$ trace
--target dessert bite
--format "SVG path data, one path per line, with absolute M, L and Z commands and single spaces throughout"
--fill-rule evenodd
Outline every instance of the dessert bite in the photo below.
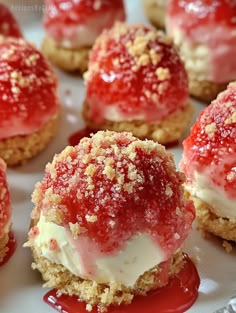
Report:
M 116 20 L 123 21 L 125 20 L 125 12 L 123 0 L 114 0 L 110 1 L 104 0 L 82 0 L 78 1 L 74 0 L 67 0 L 65 5 L 65 0 L 46 0 L 46 5 L 48 9 L 45 11 L 44 24 L 46 32 L 46 36 L 43 42 L 42 49 L 44 53 L 52 63 L 64 70 L 69 71 L 78 71 L 83 72 L 87 69 L 89 52 L 97 36 L 101 33 L 103 29 L 111 27 Z
M 229 241 L 236 241 L 236 141 L 236 83 L 231 83 L 226 90 L 218 95 L 217 99 L 212 102 L 211 105 L 203 110 L 191 130 L 191 134 L 183 143 L 184 150 L 182 159 L 180 165 L 181 170 L 185 173 L 187 180 L 185 187 L 194 201 L 197 213 L 198 222 L 201 229 Z
M 8 245 L 9 239 L 10 241 L 9 235 L 11 228 L 11 209 L 12 211 L 11 205 L 10 196 L 6 179 L 6 165 L 4 161 L 0 158 L 0 194 L 1 192 L 0 201 L 0 265 L 3 263 L 8 253 L 9 249 Z
M 34 259 L 33 268 L 39 270 L 46 282 L 45 286 L 58 289 L 59 294 L 74 295 L 88 303 L 88 307 L 97 305 L 102 311 L 111 304 L 117 305 L 130 303 L 135 295 L 144 295 L 150 290 L 162 287 L 168 283 L 169 279 L 179 272 L 184 265 L 184 260 L 181 248 L 190 230 L 195 214 L 192 202 L 184 198 L 182 185 L 184 176 L 176 170 L 172 155 L 166 152 L 164 147 L 152 141 L 142 141 L 134 137 L 129 133 L 120 133 L 99 131 L 90 138 L 83 138 L 76 147 L 68 146 L 47 165 L 45 175 L 41 183 L 37 183 L 32 198 L 35 206 L 32 212 L 32 224 L 29 234 L 29 241 L 25 244 L 32 249 Z
M 34 46 L 22 39 L 18 39 L 10 37 L 0 37 L 0 140 L 0 157 L 3 158 L 8 165 L 17 165 L 34 156 L 44 149 L 49 142 L 56 133 L 58 127 L 59 117 L 59 102 L 57 92 L 58 83 L 55 74 L 50 66 L 43 56 Z
M 165 21 L 166 13 L 168 2 L 170 0 L 142 0 L 143 4 L 144 11 L 150 23 L 159 29 L 165 29 Z
M 181 61 L 169 37 L 151 27 L 139 24 L 129 25 L 122 23 L 116 23 L 112 29 L 104 31 L 96 41 L 91 52 L 88 70 L 85 75 L 85 80 L 87 89 L 83 109 L 83 115 L 87 126 L 93 129 L 107 129 L 117 131 L 130 131 L 136 136 L 142 139 L 147 138 L 163 144 L 175 142 L 180 139 L 192 119 L 193 109 L 189 99 L 187 74 Z
M 190 93 L 194 96 L 206 102 L 209 102 L 214 99 L 220 91 L 224 90 L 229 82 L 236 80 L 236 60 L 235 56 L 236 42 L 236 34 L 235 30 L 236 24 L 236 1 L 219 0 L 213 1 L 204 0 L 200 1 L 196 0 L 172 0 L 168 6 L 167 15 L 167 33 L 172 36 L 175 43 L 179 48 L 180 55 L 184 62 L 189 77 Z
M 5 36 L 9 36 L 18 38 L 22 37 L 22 33 L 20 29 L 19 25 L 15 18 L 9 9 L 5 5 L 0 3 L 0 35 Z

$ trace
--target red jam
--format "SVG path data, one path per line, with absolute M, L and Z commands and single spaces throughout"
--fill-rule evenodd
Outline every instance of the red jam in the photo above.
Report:
M 148 122 L 156 121 L 160 121 L 168 117 L 172 113 L 185 105 L 188 100 L 188 84 L 187 75 L 180 59 L 169 38 L 150 27 L 138 24 L 129 26 L 124 24 L 118 23 L 111 29 L 103 33 L 97 40 L 91 52 L 86 81 L 87 90 L 86 97 L 86 104 L 89 110 L 88 115 L 91 120 L 101 125 L 105 119 L 117 121 L 132 120 L 140 120 Z
M 54 116 L 59 111 L 59 102 L 57 92 L 58 81 L 56 76 L 49 64 L 43 56 L 34 46 L 22 39 L 9 37 L 5 38 L 0 38 L 0 90 L 2 90 L 0 112 L 0 139 L 3 139 L 18 135 L 26 135 L 38 130 Z
M 214 24 L 218 24 L 224 25 L 230 27 L 236 27 L 236 1 L 220 0 L 175 0 L 170 2 L 169 13 L 171 17 L 183 14 L 183 19 L 184 23 L 182 25 L 187 32 L 196 27 L 205 25 Z
M 174 313 L 182 313 L 189 309 L 197 299 L 200 280 L 195 266 L 189 258 L 185 255 L 185 266 L 175 277 L 171 279 L 168 285 L 155 291 L 151 292 L 146 296 L 136 296 L 129 305 L 113 306 L 109 307 L 107 313 Z M 66 295 L 58 296 L 55 289 L 47 293 L 44 297 L 44 301 L 59 312 L 62 313 L 89 313 L 86 310 L 86 304 L 83 302 L 79 302 L 76 297 L 71 297 Z M 90 312 L 95 313 L 99 313 L 99 309 L 95 308 Z
M 193 178 L 193 174 L 195 170 L 199 173 L 204 173 L 213 183 L 215 185 L 223 189 L 227 193 L 229 197 L 236 198 L 236 177 L 235 173 L 236 163 L 236 107 L 236 84 L 232 82 L 227 89 L 227 90 L 218 95 L 217 99 L 213 101 L 211 105 L 207 107 L 202 111 L 193 127 L 192 127 L 190 136 L 183 142 L 184 151 L 181 163 L 181 168 L 191 182 Z
M 15 18 L 8 8 L 4 5 L 0 3 L 0 35 L 6 36 L 10 36 L 19 38 L 22 37 L 22 34 L 19 26 Z
M 15 237 L 13 232 L 10 232 L 9 236 L 9 240 L 7 245 L 8 249 L 7 253 L 3 259 L 0 263 L 0 266 L 2 266 L 8 262 L 8 261 L 14 253 L 16 249 L 17 244 L 16 241 Z

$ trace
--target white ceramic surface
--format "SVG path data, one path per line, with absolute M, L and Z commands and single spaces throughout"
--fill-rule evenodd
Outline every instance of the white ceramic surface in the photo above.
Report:
M 32 271 L 30 267 L 31 260 L 30 250 L 21 248 L 26 239 L 32 205 L 30 200 L 31 194 L 34 188 L 34 184 L 42 178 L 44 172 L 45 164 L 51 160 L 54 154 L 61 151 L 67 144 L 67 139 L 69 135 L 83 127 L 83 122 L 79 112 L 84 95 L 84 85 L 82 80 L 75 76 L 68 75 L 57 70 L 60 81 L 60 96 L 62 105 L 63 113 L 62 123 L 60 131 L 55 139 L 47 149 L 37 157 L 24 166 L 13 169 L 9 169 L 7 173 L 12 197 L 14 211 L 13 216 L 13 228 L 16 235 L 18 245 L 15 253 L 11 259 L 7 264 L 0 268 L 0 313 L 50 313 L 57 312 L 45 304 L 42 299 L 47 290 L 41 288 L 42 282 L 39 274 Z M 190 256 L 194 256 L 201 279 L 201 283 L 199 291 L 199 298 L 192 308 L 187 312 L 191 313 L 210 313 L 224 305 L 236 294 L 236 253 L 227 254 L 222 248 L 219 242 L 213 239 L 204 240 L 198 232 L 194 229 L 189 238 L 186 245 L 186 250 Z M 12 10 L 19 19 L 26 38 L 32 41 L 39 47 L 43 36 L 42 22 L 41 19 L 42 8 L 37 4 L 34 10 L 29 11 L 12 6 Z M 141 4 L 139 0 L 127 0 L 127 9 L 129 22 L 147 22 L 142 12 Z M 174 153 L 177 165 L 181 156 L 181 146 L 169 149 Z M 194 102 L 196 109 L 195 117 L 205 105 Z M 23 5 L 24 1 L 18 0 L 17 5 Z

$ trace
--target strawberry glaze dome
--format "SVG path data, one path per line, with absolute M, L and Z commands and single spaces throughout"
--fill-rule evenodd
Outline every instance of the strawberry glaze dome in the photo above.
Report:
M 1 57 L 0 62 L 0 156 L 5 160 L 8 165 L 15 165 L 35 155 L 44 148 L 55 134 L 58 126 L 59 112 L 59 102 L 57 94 L 57 79 L 52 69 L 40 52 L 36 50 L 34 46 L 22 39 L 17 39 L 9 37 L 0 37 L 0 53 Z
M 6 166 L 5 162 L 1 159 L 0 160 L 0 195 L 1 193 L 0 200 L 0 264 L 2 263 L 8 252 L 9 233 L 11 229 L 11 210 L 12 212 L 10 197 L 8 186 L 6 179 Z
M 13 15 L 8 8 L 4 5 L 0 3 L 0 35 L 7 36 L 15 37 L 18 38 L 22 37 L 22 33 L 18 24 L 18 23 Z
M 104 31 L 96 41 L 90 55 L 88 71 L 85 76 L 87 90 L 83 110 L 84 119 L 91 129 L 108 129 L 118 131 L 130 131 L 139 138 L 149 138 L 162 143 L 174 142 L 179 139 L 191 120 L 193 110 L 189 99 L 187 74 L 181 61 L 169 37 L 151 27 L 139 24 L 131 25 L 117 23 L 112 29 Z
M 236 80 L 236 60 L 235 56 L 236 42 L 236 0 L 218 0 L 214 1 L 204 0 L 171 0 L 168 8 L 167 17 L 167 33 L 173 37 L 174 41 L 180 48 L 180 54 L 185 64 L 189 76 L 190 84 L 190 93 L 195 96 L 205 101 L 210 101 L 214 99 L 220 91 L 224 90 L 229 82 Z
M 43 50 L 46 56 L 55 64 L 65 70 L 72 71 L 78 70 L 82 72 L 87 69 L 88 58 L 88 54 L 97 36 L 106 28 L 110 28 L 116 20 L 123 21 L 125 20 L 125 12 L 123 0 L 78 0 L 46 0 L 47 9 L 44 18 L 44 25 L 46 32 L 46 37 L 43 44 Z
M 32 249 L 35 261 L 34 267 L 41 272 L 48 286 L 56 288 L 63 293 L 77 296 L 89 304 L 106 306 L 112 304 L 129 303 L 135 294 L 145 294 L 148 290 L 167 285 L 169 277 L 179 271 L 183 263 L 181 248 L 190 230 L 195 215 L 192 202 L 184 198 L 182 189 L 183 177 L 181 173 L 176 171 L 172 155 L 166 152 L 163 146 L 148 140 L 142 141 L 127 133 L 106 132 L 100 131 L 91 137 L 82 139 L 77 147 L 70 146 L 54 157 L 52 163 L 48 164 L 43 181 L 37 184 L 32 198 L 35 205 L 32 215 L 32 222 L 34 226 L 30 229 L 28 245 Z M 157 270 L 163 274 L 157 275 Z
M 211 105 L 202 111 L 196 122 L 192 128 L 190 136 L 183 142 L 184 151 L 180 166 L 187 178 L 186 188 L 193 198 L 196 206 L 198 220 L 201 228 L 227 240 L 236 241 L 236 226 L 235 222 L 236 216 L 236 121 L 236 83 L 231 83 L 225 91 L 218 95 L 217 99 L 213 101 Z

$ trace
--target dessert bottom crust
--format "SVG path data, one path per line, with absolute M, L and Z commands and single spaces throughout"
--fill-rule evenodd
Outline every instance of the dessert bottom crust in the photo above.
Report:
M 55 43 L 51 38 L 47 37 L 45 37 L 43 41 L 42 47 L 42 51 L 44 55 L 48 58 L 48 60 L 63 70 L 68 71 L 77 71 L 82 73 L 87 70 L 89 54 L 91 47 L 85 47 L 77 49 L 67 49 L 60 46 Z
M 165 30 L 165 14 L 166 16 L 165 8 L 165 4 L 162 5 L 162 6 L 158 4 L 156 0 L 142 0 L 145 13 L 147 17 L 151 24 L 153 24 L 156 28 Z M 163 0 L 163 4 L 164 2 L 164 0 Z
M 82 113 L 87 125 L 91 128 L 97 130 L 108 130 L 120 132 L 124 131 L 128 131 L 133 133 L 133 135 L 141 139 L 151 139 L 160 143 L 161 144 L 166 144 L 175 142 L 181 140 L 181 138 L 191 122 L 194 111 L 193 105 L 189 102 L 183 107 L 179 109 L 175 112 L 171 114 L 165 120 L 149 123 L 144 122 L 136 120 L 132 121 L 125 121 L 117 122 L 106 120 L 101 124 L 97 124 L 92 121 L 89 117 L 89 110 L 86 100 L 83 106 L 83 111 Z
M 40 129 L 36 132 L 29 135 L 21 136 L 16 136 L 6 139 L 0 141 L 0 157 L 5 160 L 8 166 L 13 166 L 21 164 L 36 155 L 46 147 L 49 142 L 55 135 L 58 129 L 60 118 L 59 114 L 58 114 L 48 122 Z
M 207 232 L 211 233 L 228 241 L 232 241 L 236 242 L 236 219 L 230 219 L 219 217 L 213 213 L 211 207 L 207 204 L 199 199 L 195 197 L 192 197 L 196 209 L 197 221 L 198 221 L 199 227 L 203 232 Z
M 8 234 L 4 234 L 3 237 L 0 238 L 0 263 L 2 262 L 7 253 L 9 249 L 8 250 L 7 244 L 9 240 L 9 234 L 7 233 Z
M 226 89 L 228 83 L 217 83 L 209 81 L 203 80 L 198 80 L 197 75 L 193 73 L 189 72 L 188 74 L 189 78 L 189 86 L 190 94 L 196 98 L 207 103 L 209 103 L 216 98 L 218 94 L 222 91 Z
M 141 276 L 139 278 L 133 288 L 128 288 L 122 285 L 118 285 L 114 283 L 109 285 L 97 283 L 94 281 L 81 279 L 70 272 L 62 265 L 53 263 L 41 255 L 40 251 L 33 248 L 32 249 L 35 262 L 32 264 L 32 268 L 40 271 L 44 280 L 46 281 L 44 287 L 54 288 L 58 289 L 58 293 L 78 296 L 78 298 L 85 301 L 89 306 L 98 305 L 101 312 L 106 312 L 106 307 L 112 304 L 116 305 L 120 305 L 121 303 L 128 304 L 130 303 L 135 295 L 144 295 L 149 291 L 161 287 L 167 283 L 169 277 L 173 276 L 180 271 L 184 264 L 182 251 L 178 251 L 171 259 L 169 264 L 169 275 L 163 285 L 163 280 L 159 280 L 162 274 L 162 268 L 157 266 L 146 272 Z

